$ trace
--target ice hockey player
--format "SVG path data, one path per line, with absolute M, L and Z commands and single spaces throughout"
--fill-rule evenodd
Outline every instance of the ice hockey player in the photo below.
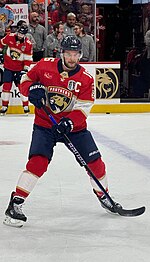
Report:
M 14 82 L 16 86 L 20 89 L 20 81 L 22 74 L 28 71 L 29 67 L 32 62 L 32 45 L 28 38 L 24 37 L 28 31 L 28 29 L 27 25 L 23 25 L 18 28 L 16 33 L 12 33 L 7 35 L 3 38 L 0 41 L 0 58 L 4 60 L 4 70 L 3 79 L 2 96 L 1 94 L 2 102 L 2 107 L 0 110 L 0 114 L 2 115 L 6 113 L 8 109 L 8 106 L 10 98 L 10 93 L 12 86 L 12 82 Z M 24 112 L 25 113 L 29 113 L 28 98 L 22 95 L 21 94 L 21 99 L 23 104 Z
M 29 97 L 29 101 L 35 106 L 35 118 L 31 145 L 29 152 L 29 159 L 26 165 L 26 169 L 20 176 L 14 192 L 12 192 L 10 201 L 5 213 L 6 217 L 4 221 L 4 224 L 12 226 L 21 227 L 27 219 L 22 210 L 22 205 L 33 189 L 39 179 L 47 170 L 53 155 L 53 149 L 57 142 L 63 142 L 63 135 L 66 134 L 85 160 L 89 167 L 106 190 L 108 191 L 107 179 L 104 162 L 102 160 L 101 155 L 96 145 L 91 133 L 87 128 L 86 120 L 94 101 L 94 81 L 92 76 L 78 63 L 81 56 L 82 48 L 81 41 L 74 36 L 67 35 L 63 40 L 61 44 L 61 59 L 57 58 L 44 58 L 37 63 L 27 74 L 22 76 L 21 90 L 22 94 Z M 94 192 L 103 207 L 113 213 L 116 213 L 113 207 L 108 201 L 103 193 L 91 177 L 89 178 Z M 44 101 L 47 109 L 56 120 L 58 124 L 54 125 L 52 123 L 42 107 Z

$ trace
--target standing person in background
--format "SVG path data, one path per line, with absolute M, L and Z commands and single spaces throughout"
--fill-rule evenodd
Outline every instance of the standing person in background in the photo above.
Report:
M 0 53 L 1 51 L 0 57 L 2 58 L 3 54 L 2 53 L 3 49 L 5 49 L 4 58 L 4 68 L 3 81 L 2 96 L 1 94 L 2 100 L 2 107 L 0 111 L 0 114 L 3 115 L 7 112 L 10 96 L 10 92 L 12 85 L 13 80 L 20 90 L 20 81 L 22 74 L 28 71 L 29 67 L 32 62 L 32 45 L 30 41 L 25 36 L 28 31 L 28 27 L 25 25 L 23 25 L 18 28 L 16 33 L 14 33 L 7 35 L 3 38 L 0 41 Z M 23 104 L 24 112 L 24 113 L 28 113 L 29 111 L 28 102 L 28 98 L 22 95 L 21 94 L 21 99 Z
M 76 15 L 73 13 L 68 13 L 67 15 L 67 19 L 65 24 L 64 25 L 64 31 L 65 35 L 75 35 L 74 28 L 76 21 Z
M 31 13 L 35 12 L 39 14 L 39 21 L 40 19 L 39 23 L 44 26 L 45 26 L 45 10 L 43 8 L 43 3 L 39 4 L 38 2 L 34 0 L 31 4 L 31 6 L 29 10 L 29 17 Z
M 47 56 L 50 57 L 60 57 L 61 47 L 61 41 L 63 40 L 64 36 L 64 26 L 62 22 L 57 22 L 57 23 L 53 25 L 53 31 L 54 29 L 53 33 L 49 34 L 46 39 L 46 44 Z
M 85 3 L 84 2 L 81 6 L 81 11 L 77 17 L 78 17 L 78 22 L 82 23 L 84 27 L 84 30 L 87 32 L 85 33 L 91 34 L 92 32 L 93 18 L 93 14 L 92 5 L 89 5 Z
M 10 28 L 14 21 L 14 15 L 12 10 L 8 7 L 6 6 L 5 8 L 6 0 L 0 0 L 0 19 L 4 24 L 5 28 L 5 32 L 6 34 L 11 32 L 11 29 Z
M 46 32 L 45 28 L 41 25 L 39 24 L 40 22 L 39 14 L 35 12 L 32 12 L 30 15 L 30 21 L 29 28 L 28 32 L 32 35 L 36 43 L 36 45 L 33 49 L 33 61 L 36 62 L 43 58 L 46 46 Z
M 85 32 L 83 24 L 82 24 L 78 22 L 75 25 L 74 30 L 76 35 L 80 40 L 82 44 L 82 58 L 79 60 L 82 62 L 95 62 L 96 60 L 96 53 L 95 49 L 96 50 L 94 41 L 92 37 L 92 36 L 89 35 Z

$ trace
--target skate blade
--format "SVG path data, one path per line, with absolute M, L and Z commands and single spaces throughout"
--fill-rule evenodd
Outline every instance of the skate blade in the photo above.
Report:
M 24 111 L 24 116 L 28 116 L 29 115 L 28 111 L 26 114 Z
M 24 222 L 20 220 L 14 219 L 8 216 L 6 216 L 3 222 L 3 224 L 9 226 L 19 228 L 23 226 L 24 224 Z
M 7 114 L 5 113 L 0 113 L 0 116 L 5 116 Z

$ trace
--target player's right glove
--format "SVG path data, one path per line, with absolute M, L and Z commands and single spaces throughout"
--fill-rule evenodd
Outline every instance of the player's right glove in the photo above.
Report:
M 44 85 L 43 85 L 39 83 L 34 83 L 34 84 L 30 86 L 28 99 L 29 99 L 30 102 L 36 107 L 40 109 L 41 107 L 42 109 L 43 103 L 46 103 L 46 96 L 45 89 Z

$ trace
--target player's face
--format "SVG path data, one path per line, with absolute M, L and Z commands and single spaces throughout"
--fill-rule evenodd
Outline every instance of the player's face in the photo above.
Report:
M 68 69 L 69 68 L 71 70 L 75 68 L 80 58 L 80 53 L 77 51 L 72 51 L 66 50 L 63 54 L 64 58 L 64 62 Z
M 24 34 L 22 34 L 18 32 L 17 36 L 18 34 L 18 39 L 20 39 L 20 40 L 24 38 Z

